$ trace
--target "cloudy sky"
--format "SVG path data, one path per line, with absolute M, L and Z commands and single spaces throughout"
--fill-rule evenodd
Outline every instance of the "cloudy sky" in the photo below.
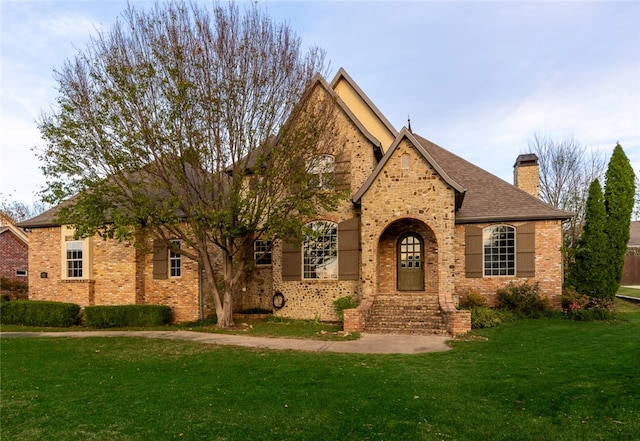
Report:
M 328 81 L 342 66 L 398 130 L 410 119 L 413 131 L 510 182 L 515 159 L 537 132 L 559 140 L 573 137 L 584 146 L 608 154 L 619 141 L 632 162 L 636 174 L 640 176 L 640 2 L 459 1 L 451 2 L 412 1 L 402 2 L 352 1 L 294 2 L 260 1 L 274 19 L 289 22 L 306 44 L 324 47 L 332 66 Z M 108 28 L 127 5 L 123 1 L 1 1 L 0 106 L 0 199 L 32 203 L 44 183 L 33 149 L 43 145 L 34 121 L 55 103 L 56 91 L 52 73 L 86 44 L 89 35 Z M 151 6 L 150 2 L 132 1 L 137 7 Z

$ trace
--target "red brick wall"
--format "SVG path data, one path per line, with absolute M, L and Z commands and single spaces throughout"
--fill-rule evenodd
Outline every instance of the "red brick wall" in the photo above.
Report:
M 465 225 L 457 225 L 455 241 L 456 247 L 456 276 L 455 291 L 457 295 L 462 296 L 473 291 L 477 292 L 485 296 L 490 302 L 494 302 L 496 289 L 507 286 L 510 282 L 521 284 L 525 282 L 530 284 L 539 283 L 542 294 L 550 298 L 555 307 L 560 307 L 563 281 L 563 266 L 561 250 L 562 242 L 562 236 L 561 221 L 555 220 L 536 221 L 535 232 L 535 277 L 529 278 L 521 278 L 513 276 L 506 277 L 502 276 L 474 278 L 467 278 L 465 274 Z M 483 223 L 476 226 L 483 228 L 493 224 Z M 509 223 L 516 228 L 523 223 Z
M 28 271 L 28 247 L 23 241 L 18 238 L 10 231 L 6 231 L 0 235 L 0 276 L 4 277 L 11 280 L 27 282 L 26 277 L 16 275 L 17 270 Z

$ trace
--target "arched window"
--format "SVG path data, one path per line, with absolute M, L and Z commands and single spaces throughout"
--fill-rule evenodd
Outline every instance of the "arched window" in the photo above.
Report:
M 516 274 L 515 261 L 516 263 L 515 242 L 515 228 L 507 225 L 501 225 L 488 227 L 483 230 L 484 258 L 484 276 L 512 276 Z
M 335 160 L 334 156 L 326 154 L 312 156 L 307 162 L 307 170 L 310 175 L 312 175 L 312 183 L 318 190 L 327 190 L 333 187 L 335 164 Z
M 409 154 L 406 153 L 401 156 L 401 169 L 406 170 L 410 169 L 411 163 L 411 158 Z
M 329 221 L 315 221 L 306 225 L 309 231 L 305 237 L 303 245 L 303 279 L 338 279 L 338 237 L 337 224 Z

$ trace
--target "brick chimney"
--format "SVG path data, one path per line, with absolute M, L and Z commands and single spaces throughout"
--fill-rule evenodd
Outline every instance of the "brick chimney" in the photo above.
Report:
M 540 183 L 539 182 L 539 167 L 538 158 L 535 154 L 532 153 L 528 154 L 522 154 L 518 156 L 514 165 L 514 186 L 522 190 L 523 190 L 537 198 L 539 198 Z

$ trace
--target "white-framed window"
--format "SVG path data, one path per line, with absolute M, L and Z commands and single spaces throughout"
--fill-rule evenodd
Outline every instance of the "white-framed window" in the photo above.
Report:
M 328 190 L 332 187 L 334 179 L 335 163 L 335 157 L 327 154 L 312 156 L 307 162 L 307 170 L 310 175 L 312 175 L 311 182 L 313 186 L 320 190 Z
M 254 240 L 254 260 L 256 265 L 261 266 L 268 266 L 272 265 L 272 242 L 263 240 Z
M 174 251 L 173 246 L 180 250 L 181 246 L 181 240 L 172 240 L 171 243 L 173 247 L 169 249 L 169 273 L 170 277 L 181 277 L 181 265 L 182 261 L 180 253 Z
M 512 276 L 516 274 L 516 231 L 514 227 L 506 225 L 486 227 L 483 231 L 484 257 L 484 276 Z
M 302 249 L 303 255 L 303 279 L 338 279 L 338 231 L 336 223 L 322 220 L 313 222 L 306 225 L 309 231 L 304 240 Z
M 65 243 L 66 259 L 66 278 L 83 278 L 84 274 L 83 261 L 83 241 L 68 241 Z
M 18 269 L 20 270 L 16 270 L 16 276 L 23 277 L 27 277 L 27 270 L 22 270 Z

